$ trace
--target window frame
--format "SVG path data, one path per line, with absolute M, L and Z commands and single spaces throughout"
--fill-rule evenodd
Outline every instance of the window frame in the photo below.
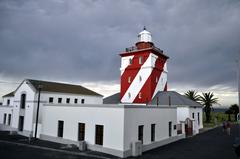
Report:
M 54 99 L 54 97 L 49 97 L 49 103 L 53 103 Z
M 62 98 L 58 98 L 58 103 L 61 104 L 62 102 Z
M 25 109 L 26 107 L 26 93 L 22 93 L 20 99 L 20 107 L 21 109 Z
M 66 98 L 66 103 L 69 104 L 70 102 L 70 98 Z
M 143 56 L 139 56 L 139 63 L 140 65 L 143 64 Z

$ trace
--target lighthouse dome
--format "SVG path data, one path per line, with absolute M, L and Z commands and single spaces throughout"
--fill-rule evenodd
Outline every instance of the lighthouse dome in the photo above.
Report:
M 146 30 L 145 26 L 143 30 L 144 31 L 141 31 L 138 35 L 138 42 L 152 42 L 152 37 L 150 32 Z

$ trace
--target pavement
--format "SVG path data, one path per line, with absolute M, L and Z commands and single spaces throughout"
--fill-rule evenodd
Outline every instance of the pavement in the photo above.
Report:
M 143 159 L 203 159 L 237 159 L 237 158 L 234 152 L 233 144 L 236 136 L 238 136 L 238 129 L 236 125 L 232 127 L 232 131 L 230 136 L 223 132 L 222 131 L 221 127 L 218 127 L 204 131 L 197 135 L 189 138 L 183 139 L 173 143 L 151 150 L 143 153 L 143 155 L 136 158 Z M 28 138 L 18 135 L 11 135 L 7 132 L 0 132 L 0 158 L 7 159 L 20 159 L 18 158 L 30 159 L 86 159 L 98 158 L 103 159 L 117 158 L 117 157 L 102 153 L 87 150 L 82 152 L 77 149 L 77 147 L 66 147 L 66 145 L 61 144 L 47 141 L 39 140 L 29 142 Z

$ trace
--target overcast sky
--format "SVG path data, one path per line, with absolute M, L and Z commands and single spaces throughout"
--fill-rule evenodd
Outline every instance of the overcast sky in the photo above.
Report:
M 235 61 L 240 55 L 240 0 L 167 0 L 151 1 L 123 0 L 119 1 L 107 0 L 0 0 L 0 81 L 20 82 L 24 79 L 28 78 L 78 83 L 93 89 L 106 96 L 119 90 L 120 64 L 119 54 L 127 47 L 133 46 L 137 40 L 137 35 L 145 25 L 152 34 L 155 45 L 163 50 L 170 58 L 168 62 L 168 81 L 170 89 L 182 92 L 192 89 L 200 91 L 213 91 L 220 99 L 220 104 L 233 104 L 237 102 L 237 89 L 236 76 L 237 66 Z M 0 96 L 16 88 L 16 84 L 0 83 Z

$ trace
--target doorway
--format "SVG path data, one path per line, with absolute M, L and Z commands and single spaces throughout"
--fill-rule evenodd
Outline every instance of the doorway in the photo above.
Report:
M 187 118 L 185 121 L 185 130 L 186 136 L 192 136 L 193 134 L 193 124 L 191 119 Z
M 19 131 L 23 131 L 24 123 L 24 116 L 19 116 L 19 124 L 18 129 Z

